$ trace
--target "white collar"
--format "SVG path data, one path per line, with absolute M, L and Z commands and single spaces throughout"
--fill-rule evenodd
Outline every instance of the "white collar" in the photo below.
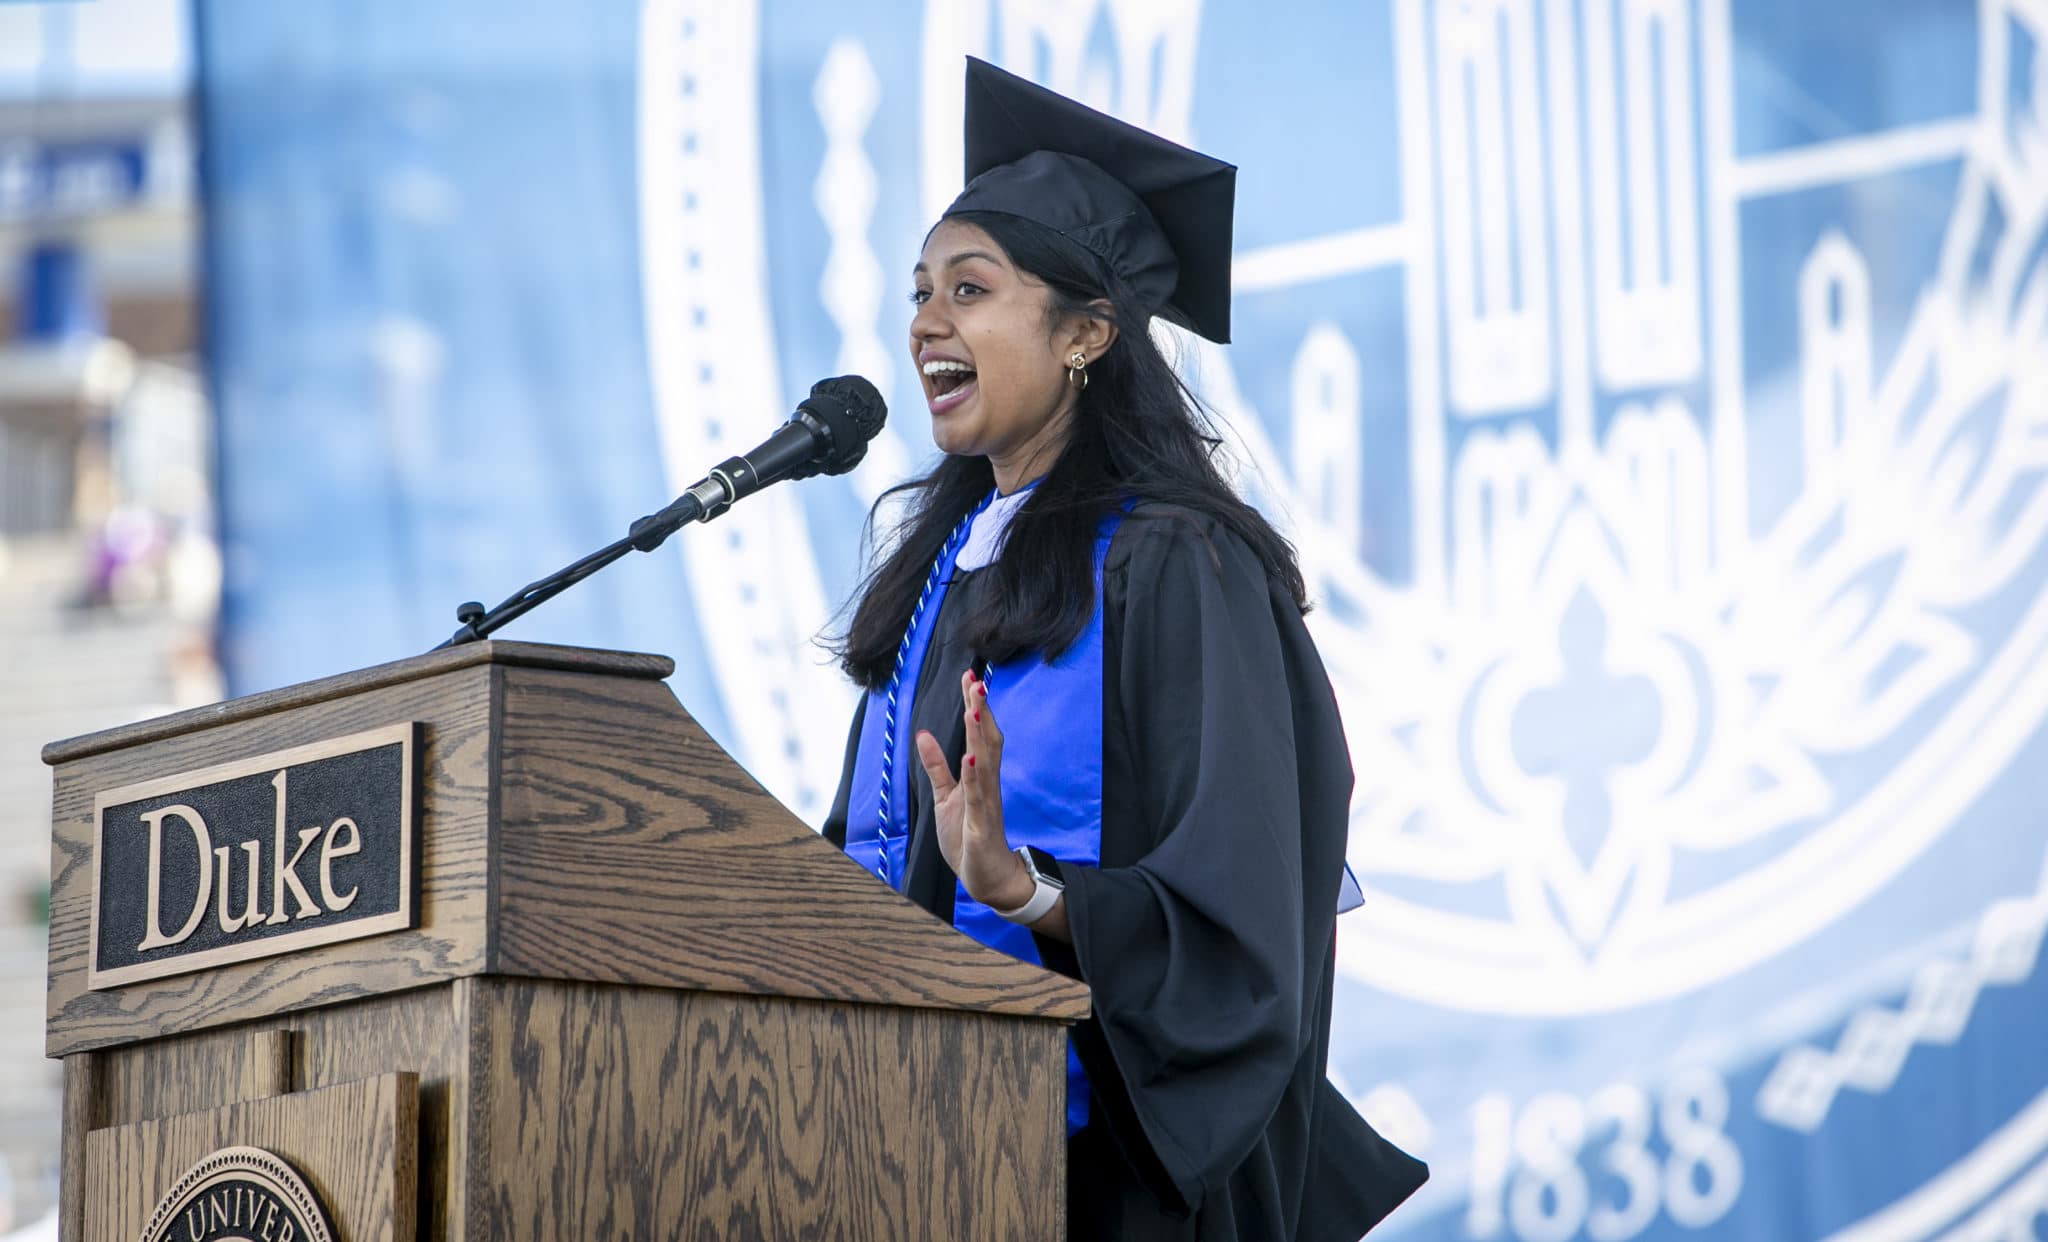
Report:
M 978 570 L 992 563 L 999 556 L 1011 520 L 1034 489 L 1027 487 L 1005 496 L 997 496 L 975 517 L 965 541 L 956 559 L 956 569 L 962 571 Z

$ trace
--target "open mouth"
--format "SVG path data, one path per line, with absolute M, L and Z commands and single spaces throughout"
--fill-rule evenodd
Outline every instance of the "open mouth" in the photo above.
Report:
M 926 364 L 923 370 L 931 408 L 936 411 L 949 407 L 963 399 L 974 386 L 977 376 L 976 372 L 965 364 L 949 361 L 934 361 Z

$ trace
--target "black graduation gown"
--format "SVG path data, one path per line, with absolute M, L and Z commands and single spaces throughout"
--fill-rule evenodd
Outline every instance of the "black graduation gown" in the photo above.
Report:
M 1331 1010 L 1335 911 L 1353 778 L 1332 688 L 1300 615 L 1247 545 L 1203 515 L 1143 503 L 1124 519 L 1104 560 L 1103 809 L 1100 867 L 1062 866 L 1072 946 L 1037 937 L 1043 962 L 1089 983 L 1094 1013 L 1072 1033 L 1092 1089 L 1091 1123 L 1069 1142 L 1069 1220 L 1073 1239 L 1356 1239 L 1425 1181 L 1427 1168 L 1380 1138 L 1325 1080 Z M 938 619 L 912 704 L 912 725 L 941 739 L 956 770 L 965 744 L 957 676 L 977 660 L 958 624 L 987 572 L 956 575 Z M 930 781 L 916 770 L 905 895 L 950 921 L 955 881 L 931 834 Z M 857 712 L 837 800 L 823 831 L 843 848 L 852 761 L 861 726 Z

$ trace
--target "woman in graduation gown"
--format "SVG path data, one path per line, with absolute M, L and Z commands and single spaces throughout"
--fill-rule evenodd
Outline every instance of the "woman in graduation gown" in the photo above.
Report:
M 882 880 L 982 942 L 1086 981 L 1094 1014 L 1072 1032 L 1067 1101 L 1070 1235 L 1075 1238 L 1356 1239 L 1423 1182 L 1425 1168 L 1378 1137 L 1326 1080 L 1334 938 L 1352 775 L 1333 692 L 1304 624 L 1305 587 L 1290 546 L 1230 489 L 1210 458 L 1215 440 L 1147 330 L 1154 314 L 1227 341 L 1233 169 L 977 61 L 968 62 L 967 187 L 930 233 L 915 271 L 910 348 L 926 387 L 941 464 L 901 489 L 905 516 L 863 586 L 839 655 L 865 694 L 826 834 Z

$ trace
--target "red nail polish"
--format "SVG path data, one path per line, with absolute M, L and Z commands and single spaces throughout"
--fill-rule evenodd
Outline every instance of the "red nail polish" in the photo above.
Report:
M 987 695 L 987 689 L 985 683 L 977 685 L 978 691 L 981 697 L 985 699 Z
M 967 765 L 971 767 L 975 766 L 975 757 L 972 755 L 968 755 L 966 761 Z
M 977 711 L 973 713 L 973 720 L 978 723 L 981 719 L 981 713 Z

